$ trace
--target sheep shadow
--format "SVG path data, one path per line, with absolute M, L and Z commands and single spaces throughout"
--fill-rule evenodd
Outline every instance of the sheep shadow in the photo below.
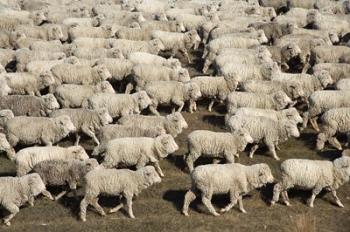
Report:
M 340 157 L 341 157 L 342 153 L 342 151 L 337 150 L 333 149 L 331 150 L 325 150 L 317 152 L 319 156 L 320 156 L 328 160 L 331 160 L 332 161 Z
M 221 128 L 221 129 L 225 129 L 225 118 L 224 116 L 216 115 L 204 115 L 203 117 L 203 121 L 210 124 L 210 125 Z
M 309 148 L 313 150 L 315 147 L 315 142 L 317 138 L 317 135 L 316 134 L 309 131 L 304 131 L 300 134 L 300 138 L 298 140 L 302 141 L 303 144 Z

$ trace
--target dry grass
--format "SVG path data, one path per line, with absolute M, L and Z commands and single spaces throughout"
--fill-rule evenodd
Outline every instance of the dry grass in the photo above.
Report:
M 316 221 L 315 216 L 308 214 L 302 214 L 296 216 L 295 223 L 296 229 L 295 227 L 295 232 L 316 232 Z

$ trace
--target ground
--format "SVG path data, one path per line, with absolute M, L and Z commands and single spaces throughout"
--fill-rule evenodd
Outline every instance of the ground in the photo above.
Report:
M 280 204 L 270 207 L 268 203 L 272 196 L 272 185 L 252 192 L 244 198 L 244 203 L 247 214 L 240 213 L 236 207 L 229 212 L 218 217 L 210 216 L 198 198 L 190 207 L 189 217 L 185 217 L 181 213 L 184 195 L 190 186 L 190 179 L 183 160 L 183 155 L 187 153 L 186 138 L 191 131 L 198 129 L 206 129 L 214 131 L 224 131 L 224 108 L 219 106 L 215 107 L 215 112 L 211 113 L 206 110 L 206 102 L 201 102 L 198 111 L 192 114 L 186 112 L 182 113 L 190 126 L 176 140 L 180 148 L 177 152 L 161 162 L 161 166 L 165 174 L 162 182 L 142 192 L 134 201 L 133 208 L 136 219 L 129 219 L 124 210 L 102 217 L 89 208 L 87 212 L 87 222 L 78 221 L 79 204 L 82 197 L 66 196 L 56 203 L 40 196 L 36 201 L 34 207 L 27 206 L 22 208 L 12 222 L 11 228 L 0 224 L 0 231 L 130 231 L 260 231 L 326 231 L 348 232 L 350 227 L 350 185 L 346 184 L 338 190 L 338 195 L 346 208 L 340 208 L 335 205 L 330 193 L 323 193 L 315 200 L 315 208 L 310 208 L 304 203 L 310 195 L 310 191 L 291 190 L 290 195 L 292 205 L 288 207 Z M 281 151 L 277 151 L 282 161 L 275 161 L 264 148 L 257 151 L 254 159 L 248 158 L 246 153 L 242 153 L 237 162 L 244 164 L 251 164 L 265 162 L 270 166 L 276 179 L 280 179 L 279 164 L 284 160 L 290 158 L 324 159 L 331 160 L 339 156 L 340 152 L 328 147 L 325 151 L 319 152 L 315 151 L 315 132 L 310 129 L 306 129 L 299 139 L 292 139 L 281 145 Z M 0 176 L 15 175 L 15 165 L 3 155 L 0 158 Z M 112 197 L 101 197 L 100 202 L 106 211 L 117 204 L 117 199 Z M 228 196 L 216 196 L 213 200 L 215 207 L 220 208 L 229 202 Z M 82 144 L 90 154 L 93 147 L 92 141 L 84 139 Z M 60 144 L 64 146 L 72 145 L 73 137 Z M 1 207 L 0 212 L 1 218 L 8 213 Z M 190 67 L 191 74 L 197 73 L 194 68 Z M 208 163 L 208 160 L 199 160 L 199 163 Z

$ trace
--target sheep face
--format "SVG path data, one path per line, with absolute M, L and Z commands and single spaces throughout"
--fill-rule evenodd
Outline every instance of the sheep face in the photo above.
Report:
M 257 186 L 254 187 L 261 187 L 269 183 L 272 183 L 274 180 L 274 178 L 272 174 L 271 170 L 267 164 L 261 163 L 263 164 L 257 164 L 252 166 L 257 168 L 257 172 L 258 176 Z
M 74 159 L 83 160 L 81 161 L 89 159 L 89 157 L 87 153 L 86 152 L 83 147 L 79 146 L 74 146 L 67 148 L 69 153 L 73 154 L 72 155 L 72 158 Z
M 53 85 L 55 82 L 55 80 L 51 72 L 49 71 L 45 72 L 44 72 L 39 75 L 39 77 L 42 81 L 44 87 L 45 85 L 45 87 Z
M 157 51 L 157 54 L 160 50 L 161 51 L 165 50 L 165 46 L 164 45 L 161 41 L 162 40 L 156 39 L 154 39 L 149 42 L 151 47 L 156 51 Z
M 96 110 L 99 118 L 102 125 L 106 125 L 112 122 L 113 120 L 113 119 L 108 112 L 109 111 L 105 108 L 101 108 Z
M 67 135 L 72 132 L 75 132 L 77 129 L 74 125 L 69 116 L 65 115 L 61 115 L 63 116 L 59 116 L 54 119 L 56 123 L 57 123 L 59 128 L 60 128 L 64 135 Z
M 12 89 L 8 86 L 7 82 L 4 78 L 0 78 L 0 96 L 5 96 L 9 94 L 10 92 L 11 94 Z
M 292 34 L 294 30 L 296 27 L 297 26 L 293 23 L 288 23 L 284 24 L 281 26 L 282 34 L 285 35 Z
M 118 59 L 125 59 L 123 52 L 119 49 L 117 48 L 112 48 L 111 51 L 112 57 Z
M 53 112 L 52 111 L 60 108 L 60 106 L 53 94 L 48 94 L 46 95 L 41 97 L 43 101 L 47 111 L 47 113 Z
M 141 110 L 146 109 L 152 102 L 152 101 L 149 97 L 145 91 L 140 91 L 140 92 L 133 94 L 137 99 L 137 101 Z
M 288 90 L 291 94 L 293 99 L 294 99 L 305 96 L 305 95 L 302 85 L 298 82 L 291 82 L 293 83 L 288 83 Z
M 12 160 L 14 158 L 15 152 L 15 151 L 11 146 L 6 138 L 6 135 L 1 133 L 0 134 L 0 150 L 2 151 L 6 151 L 8 153 L 8 157 Z
M 265 80 L 266 79 L 271 79 L 272 76 L 276 75 L 281 72 L 280 71 L 278 64 L 275 62 L 266 62 L 268 63 L 263 63 L 261 67 L 261 73 Z
M 295 108 L 288 108 L 290 109 L 283 110 L 287 119 L 296 123 L 302 123 L 303 121 L 303 120 L 299 113 L 298 112 Z
M 346 172 L 348 176 L 349 179 L 350 173 L 350 157 L 346 155 L 345 156 L 343 151 L 342 157 L 339 158 L 333 161 L 335 167 L 338 168 L 342 169 L 342 170 L 346 171 Z
M 285 108 L 287 105 L 292 103 L 292 101 L 283 91 L 279 91 L 275 93 L 273 97 L 277 104 L 277 110 L 281 110 Z
M 298 128 L 296 124 L 295 123 L 291 121 L 287 121 L 285 124 L 285 128 L 287 132 L 288 136 L 289 137 L 293 137 L 297 138 L 300 137 L 300 133 Z
M 162 150 L 166 153 L 161 157 L 164 158 L 169 154 L 173 153 L 179 149 L 179 148 L 174 139 L 171 135 L 165 134 L 166 135 L 161 135 L 156 138 L 156 141 L 159 142 L 159 143 L 162 148 Z
M 243 138 L 244 138 L 244 140 L 248 143 L 253 143 L 254 141 L 249 132 L 246 130 L 242 128 L 237 131 L 237 135 Z
M 14 118 L 14 115 L 12 111 L 11 110 L 7 110 L 8 109 L 4 110 L 0 110 L 0 118 L 2 118 L 6 119 L 6 121 L 12 118 Z
M 64 37 L 61 27 L 58 25 L 54 25 L 56 26 L 52 26 L 48 31 L 49 35 L 49 40 L 63 40 L 64 38 Z
M 187 42 L 191 47 L 194 46 L 194 50 L 196 50 L 198 47 L 201 41 L 201 39 L 198 34 L 196 30 L 193 30 L 186 32 L 185 35 L 188 41 Z
M 166 63 L 166 67 L 167 66 L 174 69 L 181 68 L 181 63 L 178 59 L 174 58 L 169 58 Z M 1 75 L 1 70 L 0 73 Z
M 301 50 L 299 46 L 298 45 L 294 43 L 291 43 L 287 45 L 283 47 L 282 47 L 281 51 L 282 57 L 283 57 L 287 60 L 289 60 L 300 55 L 301 54 Z
M 319 133 L 317 137 L 316 144 L 316 149 L 318 150 L 322 150 L 324 149 L 325 143 L 327 140 L 326 135 L 323 133 Z
M 199 99 L 202 95 L 200 90 L 200 86 L 199 88 L 198 84 L 194 83 L 186 83 L 185 85 L 186 91 L 188 95 L 191 100 L 195 100 Z
M 260 44 L 265 43 L 269 42 L 268 41 L 268 39 L 265 34 L 263 30 L 258 30 L 257 33 L 257 40 L 258 40 Z
M 28 184 L 30 189 L 30 193 L 34 196 L 40 195 L 39 194 L 46 189 L 45 185 L 42 180 L 38 173 L 34 173 L 33 174 L 29 174 L 23 178 L 28 178 Z
M 0 74 L 6 73 L 6 71 L 3 65 L 0 64 Z
M 152 166 L 147 166 L 138 170 L 137 172 L 142 173 L 143 178 L 144 176 L 145 183 L 144 183 L 146 187 L 148 187 L 154 184 L 162 182 L 161 181 L 161 179 L 159 175 L 156 171 L 154 167 Z
M 338 34 L 335 32 L 329 32 L 329 38 L 332 43 L 332 44 L 336 44 L 340 42 L 340 40 Z
M 176 32 L 185 32 L 186 30 L 186 29 L 183 23 L 181 22 L 176 22 Z
M 111 84 L 107 81 L 103 81 L 96 85 L 96 92 L 109 93 L 115 93 L 115 92 Z
M 88 159 L 84 161 L 85 165 L 87 168 L 87 170 L 88 172 L 97 168 L 98 166 L 99 168 L 99 164 L 96 159 Z
M 177 69 L 177 79 L 178 77 L 177 81 L 184 82 L 190 81 L 190 76 L 188 70 L 184 68 L 181 68 Z
M 182 113 L 176 112 L 172 114 L 167 116 L 167 119 L 172 122 L 174 122 L 177 126 L 177 127 L 181 129 L 185 129 L 188 128 L 188 124 L 187 123 L 181 114 Z
M 37 12 L 33 12 L 31 16 L 33 20 L 35 25 L 39 25 L 48 19 L 46 18 L 48 17 L 46 17 L 44 12 L 38 11 Z
M 101 64 L 94 67 L 95 68 L 97 73 L 100 77 L 103 80 L 107 80 L 112 78 L 112 76 L 105 65 Z
M 315 73 L 315 75 L 318 79 L 323 87 L 325 88 L 329 85 L 334 83 L 334 82 L 331 76 L 328 71 L 324 70 L 320 70 L 322 71 Z

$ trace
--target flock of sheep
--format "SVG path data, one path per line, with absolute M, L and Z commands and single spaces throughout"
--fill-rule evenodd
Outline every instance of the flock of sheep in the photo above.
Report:
M 179 149 L 175 139 L 188 125 L 181 113 L 183 109 L 193 112 L 197 110 L 196 100 L 208 99 L 208 110 L 212 111 L 214 104 L 224 104 L 228 110 L 225 119 L 226 132 L 195 130 L 188 135 L 188 154 L 183 155 L 191 176 L 192 186 L 184 196 L 183 214 L 188 216 L 189 205 L 198 195 L 211 214 L 219 216 L 211 202 L 212 194 L 229 193 L 231 202 L 219 212 L 227 212 L 238 203 L 240 211 L 246 213 L 241 199 L 244 195 L 275 180 L 268 165 L 263 163 L 248 166 L 235 163 L 235 158 L 251 144 L 249 155 L 251 159 L 260 145 L 265 145 L 277 161 L 279 144 L 293 137 L 298 138 L 309 122 L 317 133 L 316 149 L 322 150 L 327 142 L 338 150 L 343 148 L 336 136 L 341 133 L 347 136 L 346 147 L 350 141 L 350 74 L 350 2 L 346 0 L 205 0 L 0 0 L 0 124 L 3 132 L 0 136 L 0 147 L 16 165 L 18 177 L 0 177 L 0 204 L 11 213 L 3 219 L 7 226 L 23 204 L 33 205 L 35 196 L 41 194 L 56 201 L 70 190 L 76 190 L 80 185 L 84 195 L 80 205 L 80 219 L 86 221 L 86 209 L 90 204 L 102 215 L 106 214 L 98 202 L 100 193 L 121 197 L 121 203 L 109 211 L 114 213 L 125 206 L 129 216 L 134 219 L 131 200 L 145 188 L 160 182 L 164 174 L 158 162 Z M 313 208 L 315 197 L 324 189 L 331 191 L 337 205 L 343 207 L 335 191 L 350 179 L 350 157 L 346 149 L 340 158 L 330 161 L 319 161 L 303 159 L 288 159 L 281 163 L 282 180 L 274 185 L 272 205 L 279 201 L 280 194 L 285 205 L 290 205 L 287 190 L 294 187 L 312 190 L 309 206 Z M 200 52 L 202 61 L 202 76 L 191 76 L 183 64 L 193 63 L 190 51 Z M 81 135 L 89 136 L 96 144 L 90 156 L 79 144 Z M 54 146 L 70 134 L 75 134 L 75 145 L 68 147 Z M 161 105 L 172 105 L 173 113 L 161 117 L 158 110 Z M 46 186 L 65 186 L 60 194 L 54 196 L 46 190 Z M 194 166 L 195 161 L 201 157 L 213 158 L 213 164 Z M 136 171 L 125 168 L 136 166 Z M 227 164 L 219 164 L 223 159 Z

